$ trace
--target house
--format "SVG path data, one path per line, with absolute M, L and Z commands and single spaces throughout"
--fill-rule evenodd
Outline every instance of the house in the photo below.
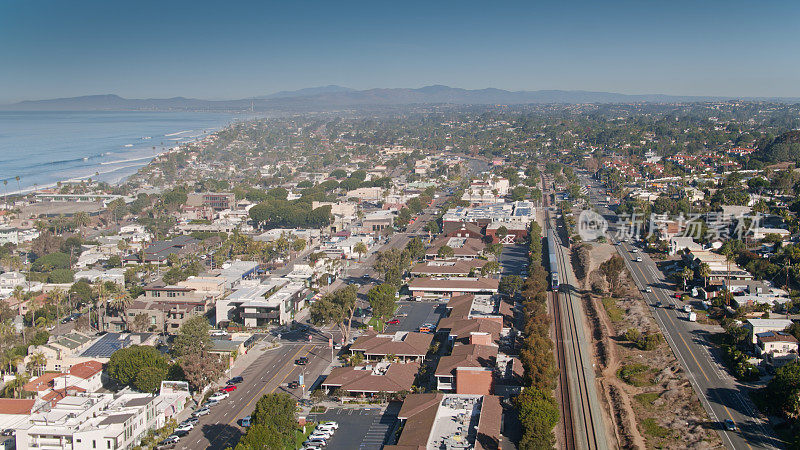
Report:
M 102 373 L 104 364 L 96 360 L 88 360 L 81 363 L 78 363 L 69 368 L 66 373 L 60 373 L 54 372 L 46 373 L 30 381 L 23 386 L 23 390 L 27 392 L 34 393 L 40 398 L 45 401 L 52 402 L 53 400 L 63 398 L 69 391 L 92 392 L 97 392 L 102 386 Z
M 125 269 L 121 268 L 110 268 L 112 269 L 100 270 L 94 269 L 82 270 L 75 273 L 74 278 L 76 280 L 85 279 L 91 283 L 100 282 L 111 282 L 121 286 L 125 286 L 125 274 L 124 276 Z
M 458 260 L 460 259 L 436 259 L 423 261 L 415 264 L 410 270 L 411 275 L 416 276 L 445 277 L 461 277 L 474 276 L 479 273 L 487 261 L 482 259 Z
M 756 334 L 756 350 L 760 356 L 764 358 L 765 362 L 769 365 L 776 366 L 781 366 L 798 360 L 798 340 L 790 333 L 783 331 L 769 331 Z
M 432 334 L 413 332 L 398 332 L 394 334 L 378 334 L 374 332 L 370 332 L 357 338 L 350 346 L 350 350 L 352 354 L 361 353 L 366 361 L 375 360 L 380 360 L 391 357 L 397 358 L 405 362 L 412 361 L 423 362 L 433 338 Z
M 409 394 L 404 400 L 398 415 L 401 433 L 395 445 L 384 446 L 384 450 L 417 450 L 447 448 L 457 448 L 481 450 L 500 450 L 500 435 L 503 412 L 499 397 L 490 395 L 474 395 L 431 393 Z
M 458 296 L 464 294 L 495 294 L 498 292 L 499 280 L 491 278 L 457 277 L 459 278 L 415 278 L 408 283 L 408 288 L 411 294 L 414 299 L 430 298 L 434 297 L 438 298 Z
M 670 236 L 668 240 L 669 255 L 675 255 L 680 250 L 685 250 L 687 249 L 691 252 L 703 251 L 702 245 L 694 241 L 693 237 L 675 236 Z
M 144 249 L 144 263 L 148 263 L 165 264 L 169 255 L 174 254 L 181 256 L 195 252 L 200 241 L 189 236 L 183 235 L 164 241 L 155 241 Z M 133 253 L 124 258 L 124 263 L 142 263 L 139 253 Z
M 445 255 L 444 258 L 469 259 L 475 259 L 482 255 L 486 246 L 482 240 L 473 238 L 463 237 L 445 237 L 434 240 L 426 251 L 424 256 L 428 259 L 435 259 L 439 258 L 439 252 L 442 247 L 449 247 L 452 251 L 452 255 Z
M 699 250 L 695 251 L 691 251 L 683 256 L 683 260 L 693 268 L 698 268 L 703 264 L 708 264 L 710 271 L 709 282 L 718 284 L 726 280 L 752 280 L 753 276 L 748 272 L 740 267 L 733 261 L 727 261 L 725 256 L 705 250 Z
M 370 364 L 353 367 L 335 367 L 320 385 L 330 394 L 339 389 L 345 392 L 350 396 L 369 397 L 379 393 L 391 394 L 406 391 L 411 391 L 416 376 L 421 364 L 414 362 L 405 363 L 391 362 L 379 362 L 374 364 Z
M 782 331 L 792 325 L 792 321 L 787 319 L 748 319 L 743 325 L 749 332 L 752 343 L 757 345 L 757 335 L 761 333 Z
M 207 206 L 217 211 L 235 208 L 235 195 L 232 193 L 220 193 L 207 192 L 203 193 L 188 193 L 187 198 L 186 205 L 195 207 L 200 206 Z
M 0 429 L 4 430 L 8 429 L 12 429 L 26 420 L 33 410 L 36 399 L 31 399 L 0 398 Z
M 73 331 L 65 335 L 59 336 L 51 336 L 47 343 L 42 345 L 29 347 L 29 354 L 41 353 L 45 356 L 47 363 L 44 368 L 45 371 L 61 372 L 68 369 L 73 365 L 87 360 L 80 357 L 81 353 L 92 345 L 94 339 L 81 333 Z
M 206 311 L 204 303 L 194 302 L 172 302 L 146 299 L 133 301 L 124 312 L 127 316 L 127 322 L 122 321 L 119 317 L 110 318 L 104 322 L 108 329 L 127 329 L 128 323 L 132 323 L 138 315 L 146 316 L 147 329 L 150 331 L 176 334 L 183 323 L 193 317 L 205 315 Z

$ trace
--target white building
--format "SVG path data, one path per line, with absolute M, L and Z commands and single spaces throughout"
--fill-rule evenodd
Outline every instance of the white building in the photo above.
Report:
M 126 449 L 134 447 L 147 432 L 158 427 L 159 419 L 157 411 L 158 397 L 148 394 L 100 394 L 81 393 L 67 396 L 55 403 L 44 403 L 22 423 L 15 428 L 16 436 L 16 448 L 21 450 L 34 449 L 65 449 L 69 450 Z
M 742 325 L 750 331 L 750 336 L 753 344 L 757 344 L 757 335 L 763 333 L 781 331 L 792 325 L 792 321 L 787 319 L 749 319 Z

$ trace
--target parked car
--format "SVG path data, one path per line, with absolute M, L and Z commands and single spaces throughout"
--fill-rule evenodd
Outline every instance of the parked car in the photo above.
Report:
M 400 320 L 396 318 L 394 318 L 392 319 L 388 320 L 387 319 L 386 324 L 399 324 L 400 322 Z
M 227 381 L 227 384 L 237 384 L 243 382 L 243 377 L 239 376 L 236 376 Z
M 188 422 L 183 422 L 175 429 L 184 429 L 191 430 L 194 428 L 195 424 L 196 423 Z
M 337 422 L 333 421 L 327 421 L 329 422 L 322 423 L 317 426 L 317 428 L 322 428 L 320 427 L 327 428 L 338 429 L 339 426 Z
M 251 416 L 246 416 L 241 419 L 241 426 L 246 428 L 251 426 Z
M 199 421 L 199 419 L 195 417 L 190 417 L 186 419 L 179 425 L 183 425 L 187 423 L 191 423 L 194 425 L 196 425 Z
M 228 392 L 217 392 L 209 397 L 210 402 L 211 401 L 216 401 L 218 402 L 229 397 L 229 396 Z
M 179 432 L 180 433 L 184 433 L 184 432 L 188 434 L 194 427 L 194 425 L 190 424 L 186 424 L 176 428 L 173 433 L 180 436 Z
M 295 364 L 298 365 L 304 365 L 308 364 L 308 358 L 306 357 L 301 357 L 296 360 L 295 359 Z
M 220 391 L 225 392 L 229 392 L 233 391 L 237 389 L 237 386 L 235 385 L 230 384 L 220 388 Z
M 217 400 L 213 400 L 209 399 L 200 406 L 202 407 L 206 407 L 210 408 L 218 405 L 219 403 L 219 401 Z
M 180 439 L 178 436 L 172 435 L 160 442 L 160 445 L 169 445 L 178 443 Z
M 188 435 L 189 431 L 190 430 L 182 429 L 175 429 L 172 435 L 175 436 L 180 437 L 178 438 Z
M 210 409 L 207 407 L 202 407 L 192 413 L 192 416 L 197 417 L 198 417 L 210 414 Z
M 323 439 L 318 438 L 314 438 L 314 439 L 309 438 L 309 439 L 303 442 L 304 447 L 311 448 L 316 445 L 319 448 L 328 446 L 327 445 L 327 441 Z
M 418 331 L 422 333 L 429 333 L 432 331 L 431 328 L 428 327 L 424 325 L 418 328 Z
M 300 387 L 300 385 L 298 381 L 292 381 L 288 383 L 288 388 L 291 389 L 296 389 Z

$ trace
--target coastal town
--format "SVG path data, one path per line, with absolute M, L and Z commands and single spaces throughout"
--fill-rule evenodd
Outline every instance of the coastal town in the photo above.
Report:
M 731 101 L 727 102 L 485 106 L 413 106 L 401 111 L 331 112 L 245 120 L 165 151 L 118 185 L 90 179 L 9 194 L 7 188 L 0 204 L 1 446 L 20 449 L 182 449 L 331 448 L 335 449 L 682 448 L 785 448 L 800 445 L 800 363 L 798 359 L 800 332 L 800 105 Z

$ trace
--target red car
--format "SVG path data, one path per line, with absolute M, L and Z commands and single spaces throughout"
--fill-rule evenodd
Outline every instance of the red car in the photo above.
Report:
M 396 318 L 389 320 L 385 323 L 390 324 L 399 324 L 400 322 L 400 320 Z
M 221 388 L 220 387 L 220 391 L 225 392 L 229 392 L 233 391 L 237 389 L 237 386 L 235 385 L 227 385 Z

